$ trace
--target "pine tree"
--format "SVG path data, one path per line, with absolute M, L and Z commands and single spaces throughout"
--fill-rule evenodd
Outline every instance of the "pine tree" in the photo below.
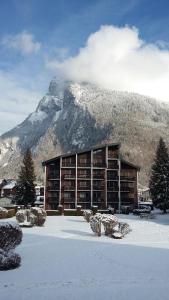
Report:
M 16 195 L 15 200 L 19 205 L 23 205 L 26 207 L 29 203 L 29 205 L 33 205 L 35 201 L 36 197 L 35 188 L 34 182 L 36 178 L 34 169 L 34 165 L 31 152 L 30 149 L 27 149 L 24 156 L 23 160 L 23 164 L 21 167 L 21 169 L 18 178 L 16 189 Z
M 159 143 L 157 147 L 155 159 L 153 164 L 152 164 L 150 180 L 149 184 L 150 192 L 154 206 L 161 209 L 165 214 L 166 210 L 169 206 L 169 156 L 167 148 L 162 138 L 160 138 Z

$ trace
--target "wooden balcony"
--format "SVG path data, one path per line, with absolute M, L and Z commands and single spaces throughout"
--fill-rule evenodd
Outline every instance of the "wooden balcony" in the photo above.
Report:
M 135 177 L 129 176 L 120 176 L 120 180 L 123 181 L 134 181 L 137 179 Z
M 62 179 L 75 179 L 75 174 L 64 174 L 63 176 L 62 174 Z
M 93 179 L 95 180 L 99 179 L 97 180 L 102 180 L 100 179 L 104 180 L 105 176 L 104 174 L 99 174 L 93 173 Z
M 106 168 L 106 163 L 104 162 L 100 162 L 94 161 L 93 164 L 93 168 Z
M 75 203 L 75 198 L 73 197 L 67 197 L 69 198 L 65 197 L 67 198 L 62 197 L 61 202 L 62 204 L 67 203 Z
M 69 186 L 65 185 L 63 187 L 62 185 L 62 190 L 67 191 L 74 191 L 75 190 L 75 186 L 73 185 Z
M 91 187 L 90 185 L 82 186 L 78 185 L 77 188 L 78 191 L 90 191 Z
M 91 179 L 91 178 L 90 174 L 78 174 L 77 177 L 79 179 Z
M 73 162 L 62 162 L 62 167 L 68 167 L 66 168 L 73 167 L 73 169 L 76 165 L 75 161 Z
M 118 181 L 119 179 L 119 177 L 117 176 L 113 176 L 107 175 L 107 180 L 113 180 Z

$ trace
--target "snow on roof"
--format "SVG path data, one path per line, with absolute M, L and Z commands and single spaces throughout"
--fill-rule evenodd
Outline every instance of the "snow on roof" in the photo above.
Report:
M 7 189 L 13 189 L 16 185 L 16 181 L 14 180 L 12 180 L 6 184 L 6 185 L 2 188 L 6 190 Z

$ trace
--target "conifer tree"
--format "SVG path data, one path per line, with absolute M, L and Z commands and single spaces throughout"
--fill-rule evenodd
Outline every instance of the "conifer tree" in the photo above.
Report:
M 20 173 L 19 173 L 17 185 L 16 190 L 16 195 L 15 199 L 17 203 L 17 204 L 24 205 L 26 208 L 29 203 L 29 205 L 33 205 L 36 199 L 35 187 L 34 182 L 36 178 L 34 169 L 34 165 L 31 152 L 30 149 L 27 149 L 24 155 L 23 161 L 23 165 L 21 167 Z
M 154 163 L 152 164 L 150 180 L 149 184 L 150 192 L 154 206 L 161 209 L 165 213 L 167 208 L 169 207 L 169 156 L 167 148 L 162 138 L 160 138 L 159 143 L 157 147 L 156 154 L 154 161 Z

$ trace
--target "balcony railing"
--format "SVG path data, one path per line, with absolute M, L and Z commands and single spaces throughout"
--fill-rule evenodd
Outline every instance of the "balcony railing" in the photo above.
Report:
M 76 165 L 76 163 L 74 162 L 62 162 L 62 167 L 75 167 Z
M 119 180 L 119 177 L 117 176 L 112 176 L 108 175 L 107 178 L 109 180 Z
M 81 191 L 90 190 L 91 189 L 90 185 L 83 186 L 79 186 L 79 184 L 77 188 L 80 192 L 81 189 Z
M 104 174 L 93 174 L 93 179 L 104 179 L 105 178 Z
M 135 177 L 129 176 L 120 176 L 120 180 L 129 181 L 135 181 L 136 180 Z
M 97 167 L 104 168 L 106 167 L 106 164 L 104 162 L 100 162 L 94 161 L 93 163 L 93 167 Z
M 90 174 L 91 173 L 87 174 L 78 173 L 77 176 L 79 178 L 81 178 L 86 179 L 84 178 L 89 179 L 90 179 Z
M 72 191 L 70 190 L 75 190 L 75 186 L 71 185 L 73 186 L 66 186 L 66 185 L 62 187 L 63 190 Z
M 75 202 L 75 198 L 73 197 L 67 197 L 69 198 L 65 197 L 67 198 L 63 197 L 62 198 L 61 203 L 74 203 Z
M 75 174 L 65 174 L 61 177 L 64 179 L 75 179 Z

